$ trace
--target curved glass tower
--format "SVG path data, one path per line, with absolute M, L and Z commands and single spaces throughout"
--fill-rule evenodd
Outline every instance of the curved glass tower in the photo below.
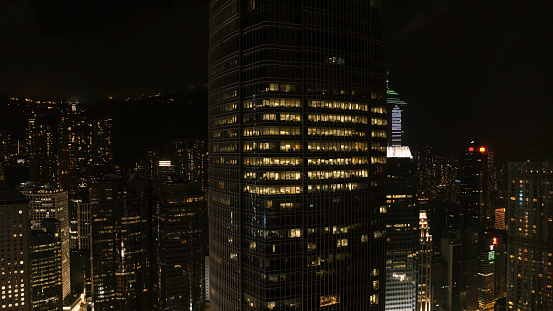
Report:
M 210 304 L 212 310 L 384 310 L 385 226 L 384 213 L 386 146 L 386 85 L 385 46 L 382 37 L 382 14 L 380 0 L 210 0 L 209 95 Z

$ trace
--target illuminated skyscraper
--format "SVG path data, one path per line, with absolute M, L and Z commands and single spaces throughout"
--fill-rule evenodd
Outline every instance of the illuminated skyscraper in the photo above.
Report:
M 418 230 L 419 214 L 416 195 L 417 191 L 416 186 L 417 185 L 414 159 L 408 146 L 388 146 L 387 187 L 386 200 L 387 204 L 386 255 L 386 311 L 395 310 L 399 311 L 410 310 L 416 310 L 418 289 L 417 251 L 419 247 L 419 234 Z
M 385 275 L 385 218 L 386 109 L 385 94 L 386 70 L 381 1 L 326 0 L 308 1 L 210 0 L 209 95 L 209 116 L 210 302 L 212 310 L 312 310 L 323 308 L 338 310 L 384 310 L 383 288 Z
M 70 272 L 70 248 L 68 198 L 68 192 L 50 188 L 30 186 L 32 187 L 22 188 L 20 190 L 29 200 L 29 208 L 31 224 L 31 230 L 42 230 L 42 220 L 48 218 L 54 218 L 60 221 L 62 265 L 62 273 L 63 299 L 69 297 L 71 293 Z
M 508 163 L 508 205 L 507 209 L 508 229 L 507 261 L 508 265 L 507 282 L 507 303 L 509 310 L 519 310 L 524 311 L 535 310 L 540 311 L 553 310 L 553 271 L 552 266 L 553 258 L 553 167 L 550 163 L 522 162 L 520 163 Z
M 418 311 L 428 311 L 432 310 L 432 303 L 433 299 L 432 290 L 432 245 L 433 237 L 430 233 L 429 223 L 426 210 L 420 208 L 419 215 L 419 240 L 418 265 Z
M 479 243 L 477 251 L 478 267 L 477 280 L 478 278 L 478 294 L 479 310 L 484 311 L 494 311 L 496 306 L 496 301 L 498 298 L 505 297 L 506 273 L 506 246 L 500 237 L 484 237 Z
M 399 94 L 393 90 L 389 89 L 387 91 L 388 119 L 388 145 L 393 146 L 402 146 L 402 140 L 404 132 L 402 121 L 402 115 L 406 105 L 407 105 L 404 101 L 399 98 Z
M 0 275 L 0 310 L 5 311 L 25 311 L 32 310 L 30 279 L 29 247 L 28 243 L 30 227 L 28 208 L 28 200 L 19 191 L 12 189 L 4 189 L 0 188 L 0 245 L 1 253 L 0 268 L 2 272 Z

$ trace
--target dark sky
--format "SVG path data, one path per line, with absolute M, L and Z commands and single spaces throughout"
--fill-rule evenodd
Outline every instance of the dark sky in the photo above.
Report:
M 549 121 L 553 115 L 553 17 L 553 1 L 497 0 L 478 1 L 458 0 L 385 0 L 386 32 L 391 85 L 409 105 L 407 116 L 409 143 L 416 149 L 428 144 L 440 152 L 458 154 L 471 139 L 485 143 L 503 159 L 512 160 L 553 158 L 553 129 Z M 79 100 L 83 101 L 110 96 L 124 97 L 147 93 L 185 89 L 191 85 L 204 85 L 207 79 L 207 0 L 0 0 L 0 95 Z

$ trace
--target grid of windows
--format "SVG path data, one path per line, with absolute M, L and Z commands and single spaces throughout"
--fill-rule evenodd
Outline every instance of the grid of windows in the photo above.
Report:
M 29 310 L 31 301 L 29 290 L 30 278 L 29 253 L 28 238 L 29 226 L 28 203 L 24 196 L 14 190 L 0 189 L 0 252 L 1 256 L 0 267 L 0 310 L 12 311 L 21 310 Z
M 382 40 L 382 14 L 379 1 L 289 0 L 210 0 L 209 100 L 210 162 L 210 306 L 212 310 L 311 310 L 321 308 L 347 310 L 383 310 L 382 291 L 384 264 L 385 223 L 383 217 L 386 150 L 386 125 L 384 44 Z M 335 234 L 332 228 L 348 228 Z
M 49 218 L 54 218 L 60 221 L 61 229 L 61 243 L 62 265 L 62 279 L 63 295 L 64 299 L 71 294 L 70 269 L 70 228 L 68 204 L 68 192 L 60 190 L 48 190 L 40 188 L 29 189 L 24 187 L 21 191 L 29 200 L 29 210 L 32 230 L 42 229 L 42 219 Z
M 550 163 L 521 162 L 508 164 L 508 202 L 507 209 L 508 217 L 507 272 L 507 298 L 508 310 L 553 310 L 553 272 L 551 268 L 553 261 L 553 202 L 552 198 L 553 190 L 553 168 Z

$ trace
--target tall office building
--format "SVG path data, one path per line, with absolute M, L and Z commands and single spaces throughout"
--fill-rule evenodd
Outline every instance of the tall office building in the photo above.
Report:
M 94 310 L 151 310 L 150 300 L 151 284 L 149 277 L 149 252 L 150 248 L 149 233 L 149 209 L 150 199 L 148 183 L 143 181 L 107 181 L 92 184 L 90 190 L 90 210 L 92 247 L 91 252 L 92 301 Z
M 507 256 L 508 260 L 507 289 L 507 302 L 509 310 L 538 310 L 553 310 L 553 271 L 552 267 L 553 259 L 553 167 L 550 163 L 522 162 L 520 163 L 508 163 L 508 203 L 507 208 L 508 230 L 508 237 Z
M 501 238 L 489 236 L 482 239 L 479 243 L 477 251 L 478 267 L 477 280 L 478 278 L 478 302 L 480 311 L 494 311 L 496 307 L 496 300 L 505 296 L 506 274 L 506 246 Z
M 285 0 L 280 1 L 237 0 L 210 0 L 209 92 L 210 274 L 210 304 L 212 310 L 313 310 L 323 308 L 338 310 L 384 310 L 383 288 L 385 273 L 385 218 L 386 109 L 385 94 L 386 70 L 381 1 L 330 1 Z
M 33 310 L 43 310 L 60 311 L 63 309 L 62 256 L 61 222 L 53 218 L 46 218 L 41 221 L 41 230 L 31 230 L 30 246 L 31 268 L 31 276 L 32 298 Z
M 416 311 L 418 291 L 417 251 L 419 247 L 419 234 L 418 230 L 419 214 L 416 195 L 417 191 L 416 166 L 408 146 L 389 146 L 387 160 L 387 185 L 386 200 L 387 204 L 386 247 L 386 270 L 385 307 L 387 311 L 395 310 L 399 311 L 410 310 Z
M 203 310 L 205 302 L 205 257 L 207 253 L 207 211 L 204 193 L 201 188 L 201 183 L 157 183 L 154 187 L 154 200 L 152 216 L 153 264 L 152 280 L 154 296 L 154 310 Z
M 28 241 L 30 228 L 28 208 L 28 200 L 19 191 L 12 189 L 4 189 L 0 188 L 0 245 L 1 253 L 0 268 L 2 272 L 0 275 L 0 310 L 5 311 L 27 311 L 32 310 L 30 283 L 30 263 L 29 248 Z
M 48 218 L 54 218 L 60 221 L 61 231 L 62 274 L 63 300 L 71 295 L 70 268 L 70 245 L 69 226 L 68 195 L 67 191 L 58 190 L 47 187 L 38 187 L 28 185 L 19 189 L 29 201 L 29 211 L 31 223 L 31 230 L 42 230 L 42 220 Z

